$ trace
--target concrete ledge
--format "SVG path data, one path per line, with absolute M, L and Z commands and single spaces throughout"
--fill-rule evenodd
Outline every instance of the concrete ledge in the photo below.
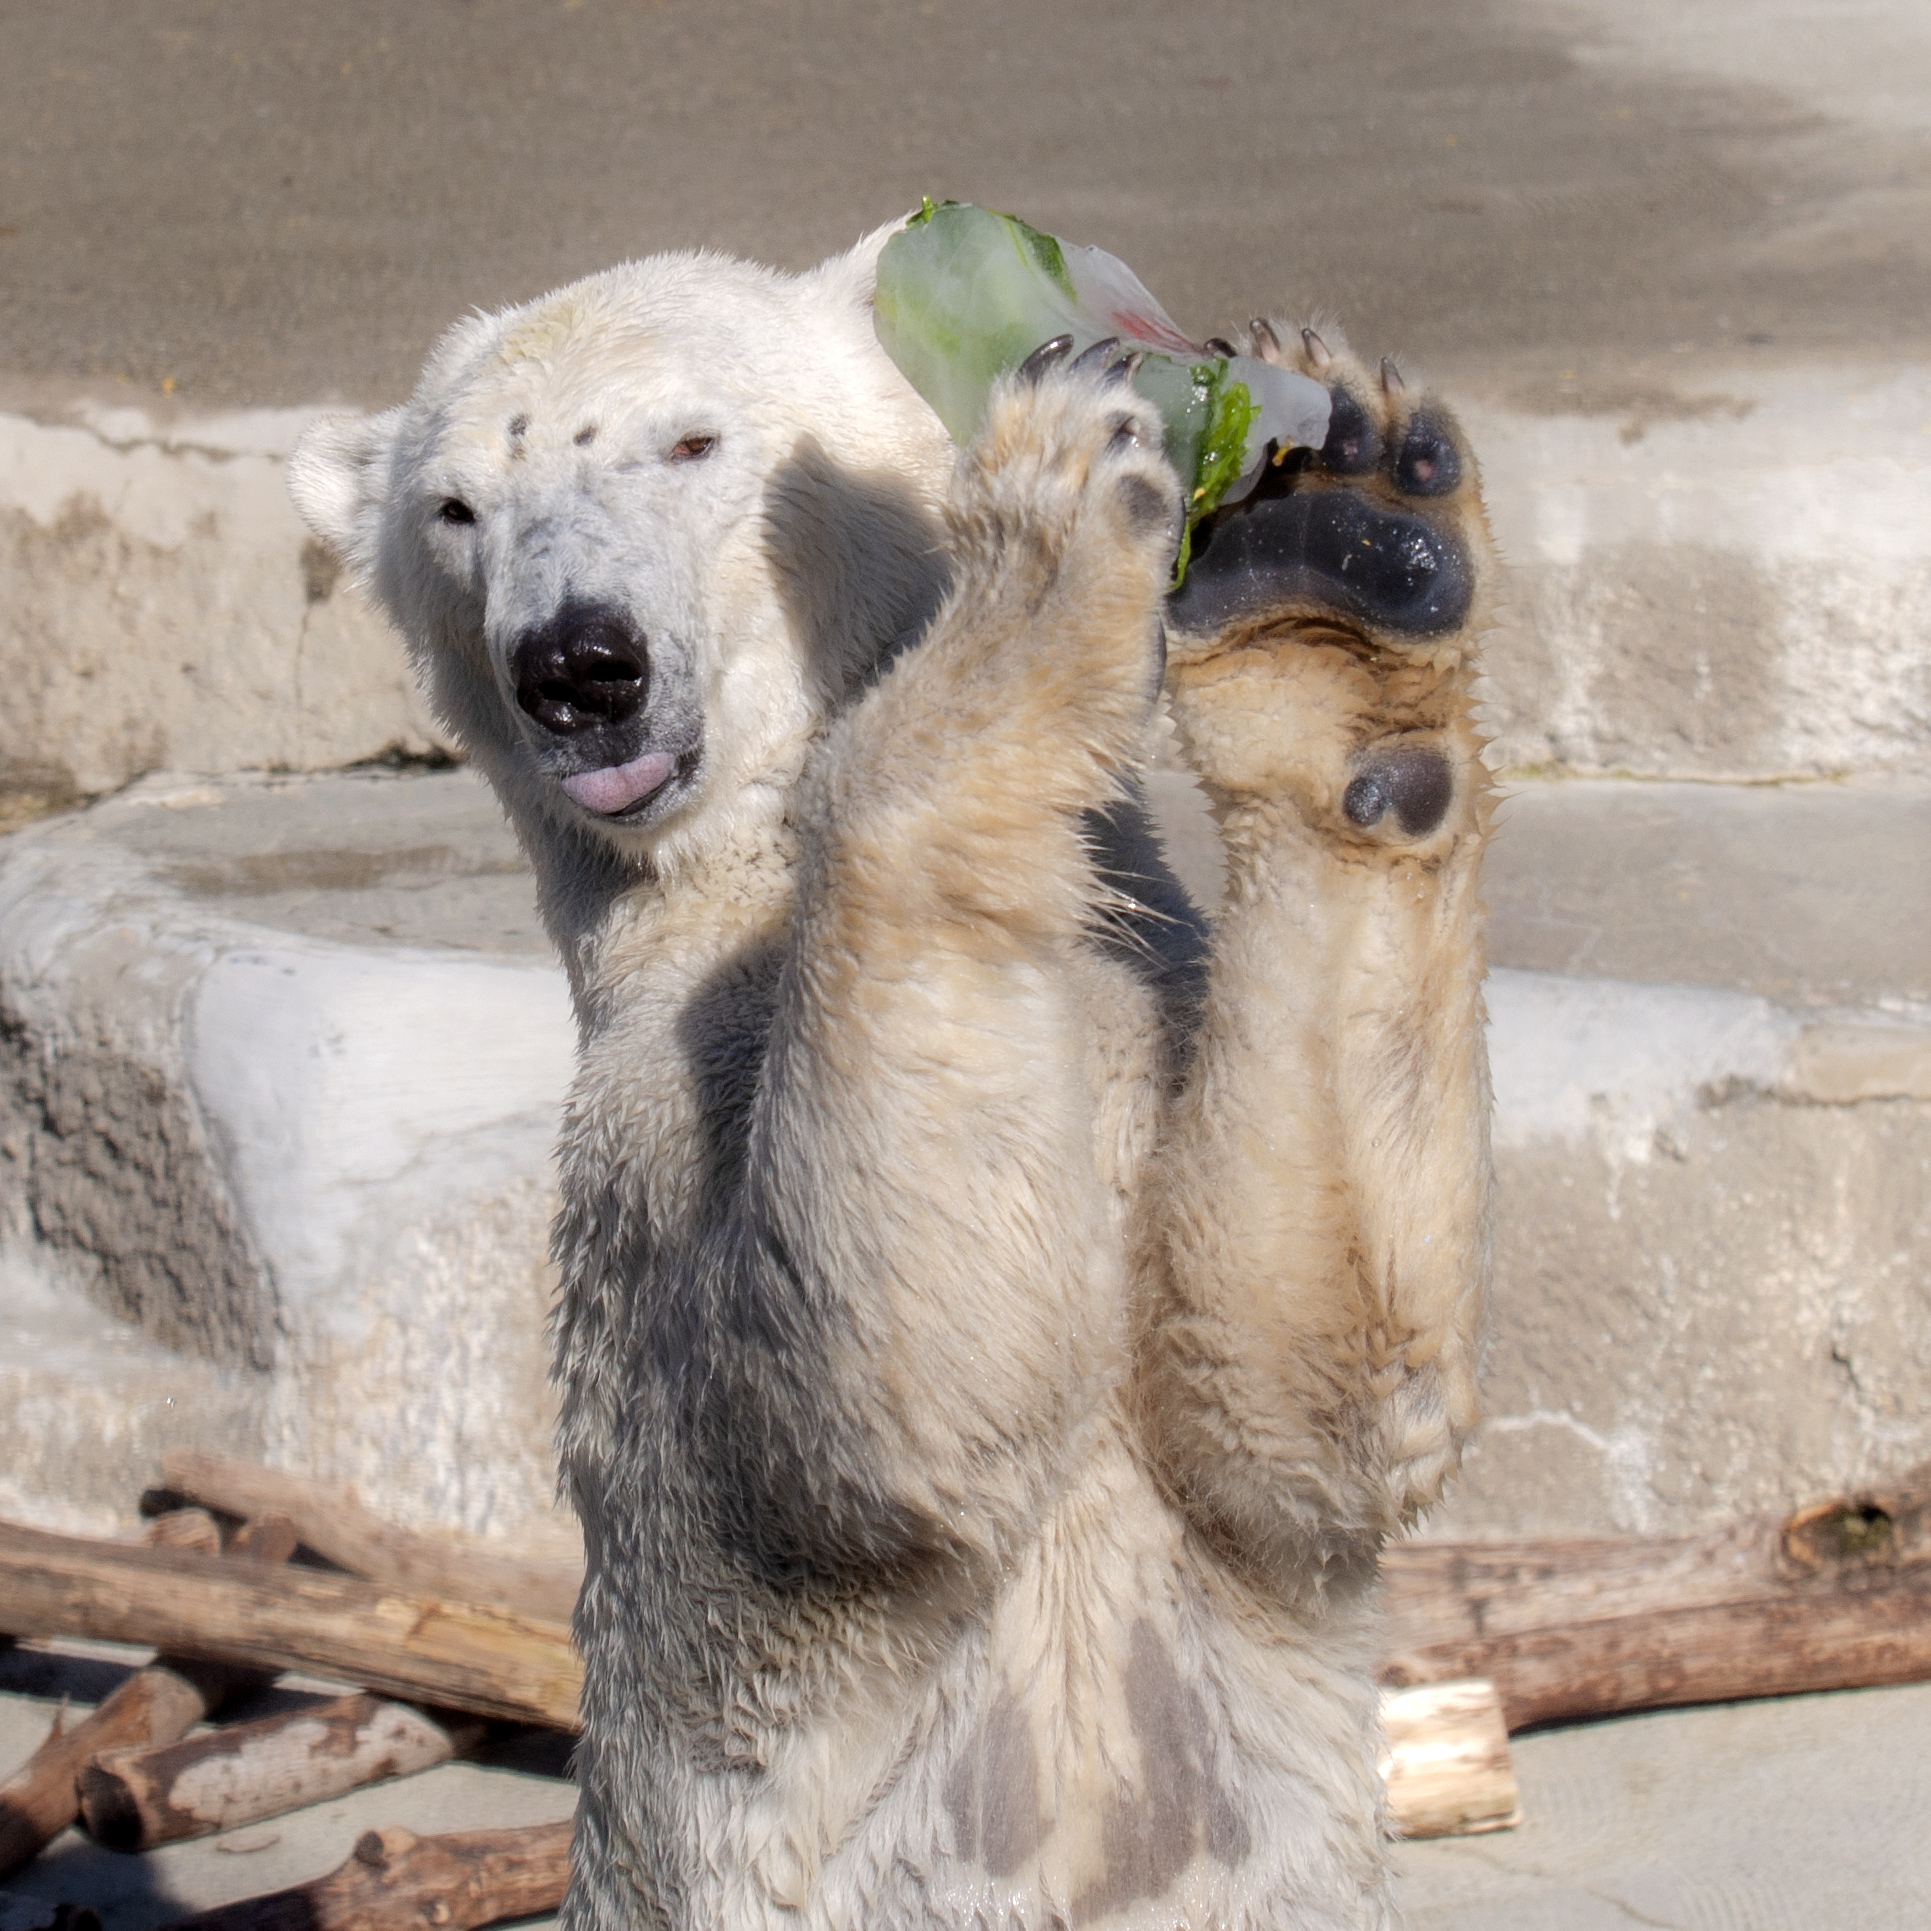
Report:
M 221 1401 L 198 1401 L 202 1439 L 376 1491 L 398 1517 L 508 1535 L 551 1517 L 550 1403 L 541 1333 L 549 1302 L 550 1148 L 575 1041 L 563 979 L 536 940 L 527 877 L 482 786 L 459 773 L 445 780 L 395 777 L 143 785 L 89 812 L 17 834 L 0 851 L 0 1019 L 8 1049 L 0 1096 L 7 1278 L 37 1286 L 42 1334 L 74 1329 L 73 1305 L 91 1303 L 119 1400 L 171 1402 L 219 1381 Z M 125 1508 L 152 1470 L 152 1430 L 123 1432 L 121 1466 L 42 1460 L 48 1507 Z M 100 1363 L 91 1356 L 65 1376 L 73 1402 L 96 1402 Z
M 1770 786 L 1575 779 L 1506 788 L 1484 873 L 1491 956 L 1505 965 L 1642 981 L 1698 983 L 1753 991 L 1799 1010 L 1893 1008 L 1906 1018 L 1931 1015 L 1931 781 L 1894 777 Z
M 260 1452 L 267 1377 L 199 1359 L 161 1346 L 132 1325 L 112 1318 L 76 1286 L 73 1268 L 38 1265 L 32 1245 L 17 1239 L 0 1244 L 0 1516 L 69 1533 L 106 1534 L 128 1526 L 140 1488 L 157 1479 L 162 1453 L 211 1441 L 233 1443 L 240 1452 Z
M 1931 1419 L 1921 1397 L 1931 1373 L 1931 1105 L 1873 1090 L 1914 1081 L 1931 1029 L 1815 1022 L 1755 996 L 1706 988 L 1582 980 L 1498 969 L 1489 983 L 1498 1171 L 1496 1325 L 1486 1420 L 1469 1453 L 1464 1480 L 1429 1533 L 1568 1534 L 1681 1529 L 1865 1482 L 1931 1456 Z M 1872 1034 L 1883 1038 L 1882 1072 L 1873 1074 Z
M 1462 411 L 1482 462 L 1496 533 L 1509 567 L 1507 622 L 1486 649 L 1488 710 L 1501 766 L 1734 779 L 1924 768 L 1931 759 L 1931 650 L 1931 369 L 1833 362 L 1786 368 L 1701 361 L 1643 379 L 1598 380 L 1583 366 L 1525 410 L 1506 390 L 1472 397 Z

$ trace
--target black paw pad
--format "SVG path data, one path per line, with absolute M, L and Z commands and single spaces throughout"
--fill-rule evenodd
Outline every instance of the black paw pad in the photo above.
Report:
M 1440 751 L 1420 744 L 1368 753 L 1343 796 L 1343 808 L 1350 821 L 1365 829 L 1376 825 L 1392 810 L 1401 833 L 1412 838 L 1426 836 L 1440 826 L 1454 798 L 1454 774 L 1449 761 Z
M 1332 489 L 1285 496 L 1256 496 L 1198 532 L 1183 585 L 1168 601 L 1169 620 L 1180 629 L 1203 632 L 1297 602 L 1315 601 L 1337 614 L 1394 634 L 1423 637 L 1443 634 L 1462 622 L 1473 600 L 1474 578 L 1467 554 L 1456 538 L 1413 513 L 1384 508 L 1356 490 Z
M 1327 438 L 1320 453 L 1320 464 L 1331 473 L 1350 476 L 1369 473 L 1380 466 L 1385 451 L 1382 435 L 1363 407 L 1344 387 L 1331 388 L 1331 411 Z
M 1396 459 L 1394 478 L 1397 488 L 1405 494 L 1426 497 L 1450 494 L 1461 481 L 1461 459 L 1456 445 L 1441 422 L 1423 410 L 1411 419 Z

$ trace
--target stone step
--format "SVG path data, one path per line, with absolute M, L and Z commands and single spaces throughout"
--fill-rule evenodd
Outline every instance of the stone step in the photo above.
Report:
M 1489 957 L 1496 966 L 1569 975 L 1726 987 L 1811 1012 L 1852 1007 L 1931 1017 L 1931 777 L 1896 776 L 1846 781 L 1753 785 L 1588 779 L 1504 783 L 1483 876 Z M 1148 779 L 1176 867 L 1202 904 L 1218 904 L 1223 885 L 1219 846 L 1199 790 L 1185 773 L 1163 768 Z
M 1759 779 L 1931 768 L 1931 456 L 1931 367 L 1762 366 L 1752 362 L 1525 390 L 1477 370 L 1464 377 L 1463 410 L 1484 465 L 1497 539 L 1509 564 L 1503 620 L 1487 644 L 1484 698 L 1499 763 L 1514 769 Z M 297 522 L 282 485 L 283 458 L 314 409 L 261 410 L 206 417 L 105 405 L 80 391 L 0 421 L 0 806 L 18 816 L 112 790 L 152 770 L 327 769 L 382 755 L 431 755 L 443 745 L 388 628 Z
M 545 1340 L 550 1144 L 575 1042 L 562 980 L 534 917 L 530 877 L 485 787 L 465 772 L 143 781 L 112 799 L 0 840 L 0 989 L 6 1276 L 35 1284 L 36 1369 L 0 1384 L 0 1440 L 38 1438 L 64 1402 L 99 1450 L 24 1456 L 4 1507 L 46 1518 L 124 1514 L 189 1405 L 199 1440 L 362 1486 L 404 1519 L 508 1536 L 547 1522 L 551 1481 Z M 1662 1528 L 1824 1491 L 1931 1452 L 1919 1394 L 1931 1347 L 1931 993 L 1925 982 L 1931 780 L 1770 787 L 1567 780 L 1512 789 L 1491 866 L 1491 1039 L 1499 1184 L 1497 1345 L 1487 1423 L 1445 1524 L 1470 1529 Z M 1154 786 L 1181 867 L 1211 900 L 1213 832 L 1189 783 L 1160 772 Z
M 1602 780 L 1520 784 L 1506 790 L 1485 871 L 1491 955 L 1503 965 L 1540 971 L 1736 988 L 1806 1011 L 1843 1006 L 1907 1012 L 1931 1008 L 1931 777 L 1746 787 Z
M 1507 565 L 1502 623 L 1485 648 L 1487 712 L 1498 764 L 1515 769 L 1740 779 L 1927 768 L 1931 750 L 1931 436 L 1931 367 L 1828 359 L 1776 368 L 1708 362 L 1636 373 L 1580 367 L 1532 391 L 1485 374 L 1461 407 L 1481 462 L 1496 536 Z

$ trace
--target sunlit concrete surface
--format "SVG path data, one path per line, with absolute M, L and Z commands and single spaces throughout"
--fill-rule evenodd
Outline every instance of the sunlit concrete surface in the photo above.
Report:
M 1525 1820 L 1515 1832 L 1407 1845 L 1399 1852 L 1410 1931 L 1881 1931 L 1913 1931 L 1931 1921 L 1931 1758 L 1931 1684 L 1640 1715 L 1515 1738 L 1513 1746 Z

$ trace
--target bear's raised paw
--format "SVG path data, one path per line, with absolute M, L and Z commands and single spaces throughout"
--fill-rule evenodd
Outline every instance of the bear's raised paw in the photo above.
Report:
M 1474 638 L 1487 616 L 1494 568 L 1475 464 L 1452 414 L 1433 396 L 1411 393 L 1390 360 L 1373 373 L 1303 329 L 1290 352 L 1270 324 L 1251 324 L 1252 353 L 1322 380 L 1333 398 L 1329 432 L 1322 449 L 1284 452 L 1250 494 L 1200 525 L 1184 583 L 1165 603 L 1175 715 L 1203 781 L 1226 801 L 1279 798 L 1342 849 L 1424 854 L 1479 826 L 1484 782 L 1470 707 Z
M 950 513 L 959 586 L 965 597 L 1023 607 L 1038 638 L 1049 650 L 1078 645 L 1061 627 L 1084 633 L 1142 663 L 1151 648 L 1149 676 L 1157 681 L 1160 647 L 1158 608 L 1183 521 L 1179 481 L 1163 453 L 1163 426 L 1158 411 L 1129 386 L 1138 358 L 1116 341 L 1102 341 L 1070 360 L 1070 336 L 1043 345 L 991 393 L 985 424 L 962 459 Z

